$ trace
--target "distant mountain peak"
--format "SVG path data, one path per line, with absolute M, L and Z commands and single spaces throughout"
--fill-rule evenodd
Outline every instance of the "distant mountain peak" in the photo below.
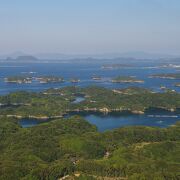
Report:
M 39 59 L 34 56 L 30 55 L 21 55 L 23 56 L 19 56 L 14 60 L 32 60 L 30 61 L 34 60 L 38 60 Z
M 30 55 L 21 55 L 23 56 L 19 56 L 15 58 L 9 57 L 6 58 L 7 61 L 11 61 L 22 62 L 26 62 L 33 61 L 33 62 L 38 60 L 39 59 L 34 56 Z

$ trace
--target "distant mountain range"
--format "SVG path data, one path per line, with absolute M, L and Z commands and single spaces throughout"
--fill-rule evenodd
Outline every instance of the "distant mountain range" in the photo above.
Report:
M 38 58 L 35 57 L 30 55 L 22 55 L 24 56 L 19 56 L 15 58 L 9 57 L 8 57 L 4 60 L 9 61 L 15 61 L 19 62 L 26 61 L 27 62 L 28 61 L 32 61 L 30 62 L 35 61 L 35 62 L 38 61 Z
M 66 59 L 83 58 L 90 58 L 88 57 L 95 58 L 100 58 L 98 59 L 106 58 L 104 59 L 113 58 L 120 58 L 118 57 L 127 58 L 144 59 L 151 59 L 168 58 L 173 58 L 180 57 L 180 54 L 179 56 L 175 55 L 161 54 L 155 53 L 137 52 L 127 52 L 123 53 L 112 53 L 94 54 L 70 54 L 54 53 L 44 53 L 36 54 L 34 55 L 40 59 Z
M 142 52 L 135 52 L 119 53 L 115 53 L 95 54 L 87 54 L 81 55 L 83 54 L 77 55 L 79 54 L 71 55 L 64 54 L 58 53 L 44 53 L 32 55 L 30 55 L 20 52 L 15 52 L 15 53 L 4 55 L 0 55 L 0 59 L 6 62 L 43 62 L 41 61 L 48 62 L 52 62 L 57 61 L 55 62 L 62 61 L 74 61 L 72 62 L 79 61 L 85 62 L 90 61 L 101 61 L 99 60 L 106 61 L 110 61 L 112 60 L 116 62 L 119 61 L 124 61 L 149 60 L 171 60 L 180 61 L 180 56 L 172 55 L 158 54 Z

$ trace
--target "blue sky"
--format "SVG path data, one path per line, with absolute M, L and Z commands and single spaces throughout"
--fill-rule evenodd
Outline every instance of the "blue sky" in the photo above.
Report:
M 22 51 L 30 53 L 47 52 L 55 52 L 71 54 L 76 53 L 96 53 L 117 52 L 140 51 L 174 54 L 180 54 L 180 0 L 31 0 L 27 1 L 23 0 L 0 0 L 0 53 L 5 53 L 17 51 Z

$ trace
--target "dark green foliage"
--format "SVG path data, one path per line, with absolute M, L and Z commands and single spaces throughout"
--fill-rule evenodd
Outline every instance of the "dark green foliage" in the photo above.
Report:
M 96 177 L 127 177 L 130 179 L 165 179 L 178 179 L 180 170 L 180 128 L 179 123 L 172 127 L 163 129 L 147 127 L 127 127 L 101 133 L 98 133 L 95 127 L 91 125 L 79 116 L 75 116 L 67 120 L 59 119 L 31 128 L 24 129 L 18 126 L 17 121 L 11 118 L 0 118 L 1 135 L 0 146 L 0 179 L 4 180 L 19 179 L 30 180 L 28 179 L 37 180 L 42 179 L 53 180 L 68 175 L 72 176 L 77 171 L 82 175 L 74 179 L 90 179 Z M 107 151 L 109 155 L 107 157 Z
M 134 93 L 137 89 L 125 90 L 126 94 L 119 94 L 107 89 L 96 87 L 90 87 L 82 89 L 73 87 L 68 87 L 61 89 L 52 89 L 48 90 L 43 93 L 37 93 L 19 92 L 0 97 L 0 103 L 5 105 L 0 108 L 1 113 L 0 120 L 0 179 L 5 180 L 40 180 L 53 180 L 68 175 L 76 179 L 88 179 L 108 177 L 114 178 L 121 177 L 130 179 L 161 180 L 176 180 L 180 178 L 180 123 L 168 128 L 142 127 L 141 126 L 133 127 L 126 127 L 100 133 L 98 132 L 96 127 L 90 124 L 81 117 L 76 116 L 66 119 L 62 118 L 44 123 L 31 128 L 21 128 L 18 124 L 18 120 L 14 118 L 7 118 L 6 115 L 13 114 L 27 116 L 31 115 L 42 116 L 49 116 L 60 115 L 68 111 L 78 108 L 96 107 L 99 108 L 106 107 L 110 109 L 115 108 L 121 108 L 134 110 L 144 110 L 155 107 L 169 109 L 173 108 L 177 110 L 180 106 L 180 95 L 176 93 L 170 93 L 154 94 L 148 91 L 142 90 L 142 93 Z M 78 104 L 71 104 L 76 94 L 84 95 L 86 100 Z M 78 177 L 73 176 L 77 171 L 81 175 Z
M 108 89 L 94 86 L 91 87 L 85 88 L 68 87 L 60 89 L 50 89 L 44 92 L 40 93 L 36 93 L 20 92 L 12 93 L 8 95 L 0 97 L 0 102 L 1 106 L 0 109 L 0 113 L 6 115 L 16 115 L 26 117 L 33 116 L 39 118 L 53 118 L 57 116 L 61 116 L 71 111 L 78 111 L 76 110 L 86 111 L 87 109 L 92 110 L 101 111 L 101 109 L 106 108 L 110 111 L 118 111 L 141 112 L 145 112 L 152 108 L 158 109 L 157 108 L 166 110 L 171 111 L 178 111 L 180 108 L 180 94 L 168 92 L 164 93 L 153 93 L 150 91 L 143 89 L 132 88 L 117 90 L 121 93 L 114 92 Z M 85 96 L 85 101 L 75 104 L 71 103 L 77 95 Z M 142 93 L 136 93 L 140 91 Z

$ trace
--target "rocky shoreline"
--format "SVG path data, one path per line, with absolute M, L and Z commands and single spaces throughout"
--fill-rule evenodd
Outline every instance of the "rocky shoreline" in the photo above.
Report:
M 147 114 L 145 113 L 149 110 L 148 109 L 140 110 L 133 110 L 126 108 L 128 109 L 123 108 L 109 109 L 105 107 L 103 108 L 92 108 L 76 109 L 67 109 L 65 113 L 60 115 L 48 116 L 41 116 L 29 115 L 25 116 L 21 115 L 17 115 L 9 114 L 4 116 L 9 117 L 13 117 L 19 119 L 27 118 L 28 119 L 45 120 L 55 119 L 58 118 L 62 118 L 66 115 L 70 114 L 71 113 L 84 113 L 82 112 L 89 113 L 100 113 L 107 114 L 115 112 L 121 112 L 119 113 L 127 112 L 131 114 L 135 114 L 140 115 Z M 170 108 L 158 107 L 160 108 L 156 108 L 153 110 L 160 109 L 165 110 L 171 112 L 175 112 L 178 110 L 174 108 Z M 2 114 L 1 116 L 3 116 Z

